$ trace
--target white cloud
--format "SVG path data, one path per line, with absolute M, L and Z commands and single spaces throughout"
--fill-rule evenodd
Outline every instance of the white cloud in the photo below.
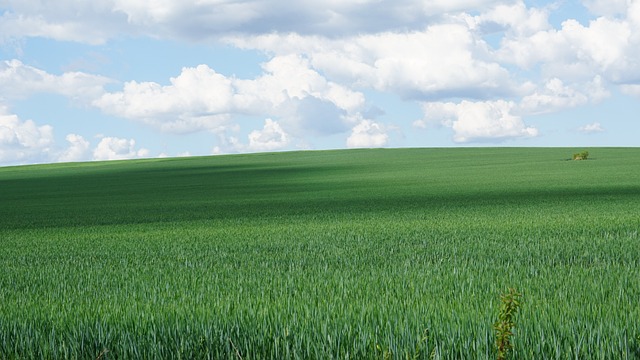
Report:
M 620 90 L 625 94 L 637 97 L 640 97 L 640 84 L 625 84 L 627 85 L 622 85 L 620 86 Z
M 122 92 L 106 93 L 94 101 L 93 105 L 108 113 L 130 119 L 137 120 L 169 132 L 187 132 L 205 129 L 214 129 L 224 125 L 228 120 L 232 105 L 233 91 L 230 80 L 205 65 L 201 65 L 195 68 L 184 68 L 178 77 L 170 79 L 170 85 L 163 86 L 154 82 L 140 82 L 132 81 L 125 84 Z
M 631 34 L 631 30 L 629 26 L 626 22 L 612 20 L 602 17 L 595 20 L 591 21 L 588 27 L 583 26 L 574 20 L 567 20 L 563 25 L 563 33 L 570 41 L 576 52 L 577 58 L 581 60 L 588 60 L 592 61 L 603 70 L 607 70 L 611 66 L 622 59 L 627 51 Z
M 49 161 L 53 150 L 54 141 L 53 128 L 49 125 L 37 125 L 33 120 L 21 120 L 17 115 L 8 113 L 7 109 L 0 105 L 0 162 L 12 164 L 15 163 L 38 162 Z
M 198 41 L 214 38 L 222 34 L 237 33 L 251 34 L 281 32 L 295 32 L 305 34 L 320 34 L 332 36 L 348 34 L 381 32 L 391 30 L 417 29 L 447 14 L 463 11 L 473 11 L 511 0 L 433 0 L 426 2 L 418 0 L 408 0 L 306 1 L 265 0 L 261 1 L 196 1 L 162 0 L 147 1 L 133 0 L 96 0 L 92 1 L 64 0 L 49 2 L 34 0 L 5 0 L 2 5 L 6 12 L 0 17 L 0 34 L 5 37 L 38 36 L 61 40 L 78 41 L 96 44 L 124 35 L 145 35 L 153 37 L 188 39 Z
M 560 29 L 552 29 L 541 30 L 534 33 L 507 33 L 497 53 L 497 60 L 504 64 L 514 64 L 524 69 L 533 69 L 539 65 L 544 76 L 549 78 L 556 77 L 566 80 L 581 81 L 591 78 L 598 74 L 613 82 L 619 82 L 623 79 L 640 74 L 640 62 L 638 62 L 636 49 L 640 44 L 640 37 L 634 35 L 634 25 L 625 19 L 601 17 L 593 20 L 586 26 L 573 19 L 569 19 L 563 22 Z
M 101 95 L 104 91 L 104 86 L 112 81 L 105 77 L 78 72 L 67 72 L 60 75 L 52 75 L 42 70 L 25 64 L 18 60 L 12 60 L 0 62 L 0 91 L 5 100 L 25 98 L 30 96 L 35 93 L 49 93 L 60 94 L 74 100 L 88 102 Z
M 640 25 L 640 2 L 636 1 L 632 1 L 628 6 L 627 11 L 627 18 L 630 23 L 634 29 L 634 35 L 637 36 L 637 32 L 638 28 Z M 625 1 L 623 0 L 617 0 L 620 1 Z
M 426 129 L 427 128 L 429 123 L 427 120 L 423 119 L 419 119 L 412 122 L 412 126 L 418 128 L 422 129 Z
M 92 103 L 107 113 L 142 122 L 168 132 L 186 132 L 202 130 L 217 131 L 226 127 L 234 115 L 256 115 L 282 118 L 282 125 L 295 132 L 301 129 L 322 134 L 340 132 L 340 126 L 329 125 L 344 113 L 355 112 L 364 105 L 364 95 L 327 80 L 309 66 L 308 60 L 296 55 L 275 57 L 263 65 L 265 73 L 254 79 L 241 79 L 223 76 L 204 64 L 194 68 L 184 68 L 179 76 L 170 79 L 170 84 L 165 86 L 152 82 L 127 82 L 121 92 L 107 93 Z M 336 113 L 331 116 L 318 120 L 319 113 L 327 115 L 327 111 Z
M 334 107 L 346 112 L 354 112 L 360 109 L 364 103 L 364 96 L 360 93 L 328 80 L 317 71 L 312 68 L 307 58 L 298 54 L 287 54 L 289 55 L 276 56 L 262 65 L 264 73 L 255 79 L 233 79 L 234 96 L 232 108 L 237 112 L 259 115 L 271 113 L 278 115 L 280 111 L 289 112 L 293 103 L 307 99 L 313 99 L 332 103 Z
M 249 141 L 248 150 L 251 151 L 269 151 L 281 149 L 287 146 L 290 142 L 290 138 L 288 135 L 277 122 L 266 118 L 263 130 L 253 130 L 248 136 Z
M 543 88 L 530 95 L 524 96 L 520 103 L 520 107 L 523 112 L 531 114 L 550 112 L 560 109 L 585 104 L 588 99 L 587 95 L 577 91 L 577 90 L 564 85 L 563 81 L 557 78 L 553 78 L 548 81 Z
M 69 134 L 65 137 L 68 144 L 64 149 L 56 143 L 52 125 L 39 125 L 31 120 L 21 120 L 17 115 L 9 113 L 6 107 L 0 106 L 0 164 L 4 165 L 49 162 L 66 162 L 90 160 L 93 154 L 93 160 L 106 160 L 148 157 L 149 151 L 145 149 L 136 149 L 135 140 L 110 137 L 103 137 L 92 153 L 90 142 L 80 135 L 74 134 Z
M 584 125 L 578 129 L 580 132 L 587 133 L 593 133 L 604 132 L 605 130 L 598 121 L 593 123 Z
M 538 129 L 526 126 L 520 116 L 512 115 L 517 104 L 503 100 L 479 102 L 464 101 L 458 103 L 447 103 L 437 102 L 425 103 L 423 107 L 426 117 L 421 121 L 415 122 L 414 126 L 423 127 L 430 123 L 437 123 L 452 128 L 454 132 L 453 140 L 458 143 L 492 141 L 500 141 L 512 138 L 521 138 L 534 137 L 538 135 Z
M 125 18 L 113 12 L 113 5 L 110 0 L 89 1 L 65 0 L 53 2 L 34 0 L 8 0 L 1 2 L 4 12 L 0 17 L 0 43 L 3 39 L 25 37 L 41 37 L 64 41 L 75 41 L 96 44 L 104 43 L 107 39 L 123 32 L 130 33 L 134 30 L 127 26 Z
M 351 135 L 347 138 L 347 146 L 351 148 L 359 148 L 382 147 L 386 145 L 389 137 L 384 126 L 371 120 L 363 119 L 354 127 L 353 127 Z
M 583 5 L 587 7 L 590 12 L 598 16 L 606 16 L 611 17 L 618 16 L 624 14 L 628 7 L 630 2 L 629 0 L 582 0 Z
M 513 3 L 501 4 L 489 9 L 485 12 L 473 17 L 467 17 L 466 19 L 469 23 L 470 27 L 481 32 L 491 29 L 499 29 L 507 32 L 512 36 L 526 36 L 542 31 L 549 30 L 551 26 L 548 20 L 549 12 L 548 8 L 528 8 L 521 0 Z
M 89 158 L 90 150 L 90 143 L 81 136 L 76 134 L 67 134 L 66 139 L 69 144 L 68 148 L 59 155 L 57 160 L 61 162 L 70 162 L 87 160 Z
M 302 54 L 310 59 L 311 65 L 330 79 L 356 87 L 362 87 L 398 93 L 406 98 L 443 98 L 461 95 L 474 98 L 484 98 L 512 92 L 515 87 L 507 70 L 491 59 L 491 55 L 485 42 L 471 32 L 467 25 L 458 21 L 453 23 L 431 25 L 422 30 L 409 32 L 387 32 L 342 38 L 331 38 L 293 34 L 271 34 L 259 36 L 227 38 L 230 43 L 242 48 L 257 49 L 282 56 L 296 54 Z
M 113 160 L 128 159 L 148 157 L 150 152 L 146 149 L 136 149 L 136 143 L 134 139 L 126 139 L 114 137 L 103 137 L 93 152 L 93 160 Z
M 570 86 L 565 85 L 563 81 L 557 78 L 553 78 L 547 81 L 544 88 L 538 89 L 533 93 L 523 97 L 519 104 L 519 112 L 526 114 L 534 114 L 554 112 L 567 108 L 575 107 L 586 104 L 590 102 L 598 102 L 609 96 L 609 92 L 604 88 L 602 80 L 600 76 L 596 76 L 592 81 L 585 83 L 574 84 Z

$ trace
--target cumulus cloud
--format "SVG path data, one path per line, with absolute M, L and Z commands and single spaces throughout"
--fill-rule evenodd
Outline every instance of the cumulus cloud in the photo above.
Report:
M 423 127 L 430 123 L 440 124 L 453 129 L 454 133 L 453 140 L 459 143 L 505 140 L 515 138 L 537 137 L 539 131 L 535 128 L 526 126 L 521 117 L 513 114 L 517 104 L 503 100 L 479 102 L 464 101 L 458 103 L 447 103 L 437 102 L 425 103 L 423 107 L 425 115 L 424 119 L 413 124 L 414 126 Z
M 253 151 L 269 151 L 281 149 L 287 146 L 290 141 L 290 137 L 277 122 L 270 119 L 266 119 L 262 130 L 253 130 L 248 136 L 249 141 L 248 150 Z
M 69 134 L 66 136 L 66 140 L 70 145 L 58 156 L 57 160 L 61 162 L 70 162 L 88 160 L 90 152 L 90 143 L 81 136 L 76 134 Z
M 154 82 L 127 82 L 121 92 L 106 93 L 92 103 L 104 111 L 125 118 L 137 120 L 169 132 L 186 132 L 204 129 L 214 129 L 224 124 L 229 119 L 228 114 L 231 110 L 233 93 L 230 80 L 205 65 L 201 65 L 195 68 L 184 68 L 181 74 L 177 77 L 170 79 L 170 85 L 163 86 Z
M 54 128 L 50 125 L 39 125 L 32 120 L 21 120 L 16 114 L 11 114 L 5 106 L 0 105 L 0 165 L 7 165 L 49 162 L 65 162 L 93 160 L 106 160 L 148 157 L 149 151 L 145 149 L 136 149 L 135 140 L 110 137 L 102 137 L 100 142 L 92 151 L 90 142 L 80 135 L 71 133 L 66 136 L 67 146 L 57 144 L 54 135 Z
M 49 93 L 60 94 L 72 99 L 85 102 L 88 102 L 101 95 L 104 91 L 104 86 L 112 81 L 106 77 L 77 72 L 67 72 L 60 75 L 54 75 L 40 69 L 25 64 L 18 60 L 0 61 L 0 91 L 5 100 L 25 98 L 36 93 Z
M 106 93 L 92 103 L 107 113 L 142 122 L 168 132 L 187 132 L 203 130 L 217 131 L 226 127 L 234 115 L 253 115 L 278 117 L 289 131 L 296 132 L 302 127 L 307 131 L 323 134 L 341 131 L 341 115 L 356 111 L 364 105 L 364 95 L 328 80 L 310 67 L 307 59 L 297 55 L 275 57 L 263 65 L 264 74 L 254 79 L 240 79 L 221 75 L 206 65 L 183 69 L 179 76 L 170 79 L 170 84 L 164 86 L 154 82 L 127 82 L 121 92 Z
M 54 142 L 53 128 L 49 125 L 37 125 L 33 120 L 21 120 L 16 114 L 10 114 L 5 107 L 0 106 L 0 162 L 12 164 L 15 163 L 38 162 L 49 161 L 53 150 Z
M 351 134 L 347 140 L 347 146 L 351 148 L 359 148 L 382 147 L 386 145 L 389 137 L 384 126 L 371 120 L 363 119 L 357 125 L 353 127 Z
M 292 146 L 295 138 L 287 132 L 280 122 L 267 117 L 265 120 L 262 128 L 252 130 L 247 136 L 245 142 L 237 136 L 238 128 L 230 128 L 223 131 L 216 132 L 218 143 L 212 150 L 212 154 L 217 155 L 224 154 L 250 152 L 273 151 L 286 149 Z
M 589 134 L 592 133 L 604 132 L 605 130 L 598 121 L 593 123 L 584 125 L 578 129 L 580 132 Z
M 586 104 L 590 102 L 594 103 L 602 100 L 610 95 L 608 90 L 604 88 L 603 82 L 600 76 L 596 76 L 592 81 L 585 83 L 572 84 L 572 86 L 566 85 L 561 79 L 553 78 L 547 81 L 542 88 L 536 89 L 533 93 L 523 97 L 519 105 L 520 112 L 527 114 L 536 114 L 553 112 Z
M 242 34 L 226 37 L 226 41 L 240 48 L 261 50 L 269 54 L 282 55 L 301 54 L 310 59 L 310 64 L 329 79 L 356 88 L 364 88 L 396 93 L 407 99 L 438 101 L 453 99 L 483 100 L 510 99 L 524 96 L 523 106 L 533 112 L 552 111 L 598 101 L 609 95 L 604 84 L 617 84 L 640 83 L 640 61 L 636 50 L 640 44 L 640 2 L 613 3 L 615 15 L 600 16 L 584 24 L 569 18 L 555 29 L 548 20 L 553 7 L 529 7 L 522 1 L 493 2 L 473 17 L 468 8 L 433 22 L 426 21 L 422 27 L 397 31 L 364 32 L 338 37 L 334 37 L 296 32 L 286 33 L 280 32 L 255 35 Z M 499 33 L 502 38 L 496 50 L 485 41 L 484 35 Z M 596 7 L 604 7 L 605 3 L 598 0 L 589 2 Z M 581 90 L 585 85 L 593 87 L 586 92 Z
M 136 141 L 133 139 L 128 139 L 113 137 L 103 137 L 93 151 L 93 160 L 115 160 L 139 158 L 149 157 L 149 151 L 143 148 L 139 149 L 136 149 Z
M 526 36 L 551 29 L 551 26 L 548 20 L 550 11 L 546 8 L 528 8 L 523 2 L 519 1 L 514 3 L 500 4 L 476 16 L 466 16 L 465 19 L 471 28 L 482 33 L 499 30 L 506 32 L 511 36 Z
M 486 43 L 471 32 L 467 25 L 457 22 L 444 24 L 435 24 L 418 31 L 406 32 L 388 32 L 373 34 L 366 34 L 343 38 L 331 38 L 293 34 L 271 34 L 258 36 L 227 38 L 230 43 L 242 48 L 257 49 L 279 55 L 303 54 L 310 59 L 310 64 L 331 79 L 357 87 L 361 87 L 394 92 L 411 99 L 440 98 L 463 96 L 475 98 L 484 98 L 512 92 L 516 86 L 505 68 L 491 59 Z
M 507 32 L 496 55 L 496 59 L 503 64 L 514 64 L 524 69 L 533 69 L 540 65 L 543 76 L 550 78 L 555 77 L 572 81 L 583 81 L 599 74 L 609 81 L 620 82 L 633 77 L 640 79 L 640 62 L 638 61 L 636 49 L 640 44 L 640 38 L 636 34 L 640 24 L 635 22 L 629 12 L 629 18 L 598 17 L 585 25 L 571 18 L 563 22 L 560 29 L 551 28 L 523 34 Z M 629 9 L 635 7 L 631 4 Z

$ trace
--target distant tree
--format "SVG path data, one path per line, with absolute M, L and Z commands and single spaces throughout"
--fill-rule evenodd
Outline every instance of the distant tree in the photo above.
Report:
M 585 150 L 579 153 L 574 153 L 573 156 L 573 160 L 587 160 L 588 156 L 589 156 L 589 152 Z

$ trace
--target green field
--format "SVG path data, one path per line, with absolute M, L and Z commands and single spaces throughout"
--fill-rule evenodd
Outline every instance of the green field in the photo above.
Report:
M 587 161 L 568 161 L 578 148 L 460 148 L 456 149 L 397 149 L 322 151 L 46 165 L 0 168 L 0 359 L 154 359 L 293 359 L 366 358 L 475 359 L 495 358 L 493 324 L 497 318 L 500 294 L 514 286 L 524 295 L 513 336 L 514 359 L 631 359 L 640 357 L 640 148 L 593 148 Z

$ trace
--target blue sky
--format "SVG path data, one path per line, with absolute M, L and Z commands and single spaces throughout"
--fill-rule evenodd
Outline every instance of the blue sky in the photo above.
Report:
M 0 0 L 0 165 L 295 150 L 373 147 L 531 146 L 639 146 L 640 73 L 640 0 L 529 1 L 509 0 L 359 0 L 355 1 L 209 0 L 59 0 L 54 3 L 40 0 Z

